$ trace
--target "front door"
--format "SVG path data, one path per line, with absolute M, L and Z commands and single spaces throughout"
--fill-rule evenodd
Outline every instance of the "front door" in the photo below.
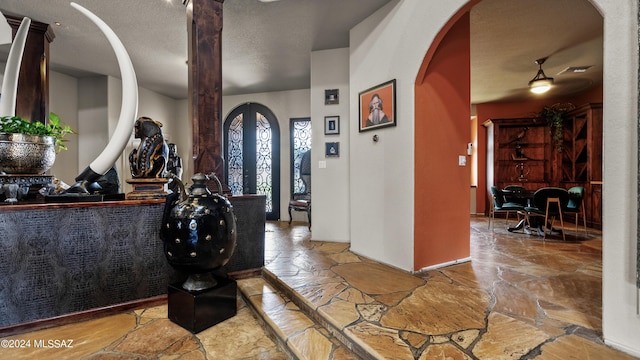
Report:
M 225 144 L 225 159 L 227 178 L 227 183 L 231 189 L 233 195 L 254 194 L 266 195 L 266 220 L 278 220 L 280 216 L 280 166 L 279 162 L 280 156 L 279 128 L 277 120 L 271 111 L 263 105 L 252 103 L 246 103 L 234 109 L 227 117 L 224 124 Z

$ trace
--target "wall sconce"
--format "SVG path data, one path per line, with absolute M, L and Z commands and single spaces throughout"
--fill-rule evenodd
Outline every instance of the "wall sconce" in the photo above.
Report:
M 530 91 L 536 94 L 542 94 L 548 91 L 552 87 L 553 83 L 553 78 L 547 77 L 544 73 L 542 69 L 542 65 L 546 60 L 548 58 L 542 58 L 535 61 L 535 63 L 539 65 L 539 69 L 536 75 L 528 84 L 530 88 Z

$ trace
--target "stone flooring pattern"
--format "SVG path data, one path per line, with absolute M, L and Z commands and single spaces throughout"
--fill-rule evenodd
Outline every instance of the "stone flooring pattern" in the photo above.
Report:
M 287 292 L 297 294 L 303 306 L 316 313 L 347 339 L 375 359 L 633 359 L 633 357 L 604 345 L 601 334 L 601 287 L 602 258 L 601 233 L 592 229 L 588 235 L 567 231 L 567 242 L 556 236 L 543 241 L 541 237 L 506 231 L 504 220 L 499 220 L 493 231 L 488 229 L 486 217 L 473 217 L 471 223 L 471 261 L 413 275 L 348 252 L 348 244 L 309 241 L 308 233 L 297 227 L 292 233 L 285 225 L 269 229 L 265 273 L 278 279 Z
M 195 335 L 172 322 L 167 317 L 167 306 L 165 305 L 102 318 L 5 338 L 1 340 L 12 340 L 31 341 L 30 347 L 20 348 L 0 348 L 0 359 L 24 360 L 41 359 L 97 360 L 154 359 L 165 359 L 196 360 L 213 359 L 238 360 L 261 359 L 286 360 L 287 358 L 267 335 L 244 303 L 240 299 L 237 315 Z M 69 340 L 73 341 L 70 348 L 65 346 L 49 348 L 36 348 L 35 341 L 43 339 L 45 344 L 50 340 Z
M 413 275 L 372 261 L 348 251 L 348 244 L 311 241 L 305 224 L 267 223 L 265 272 L 296 292 L 301 306 L 297 306 L 261 279 L 242 279 L 238 284 L 252 304 L 258 304 L 269 313 L 269 319 L 294 350 L 281 351 L 242 299 L 238 298 L 238 314 L 234 317 L 194 335 L 168 320 L 166 305 L 0 339 L 9 340 L 32 341 L 32 348 L 14 349 L 0 348 L 0 359 L 222 359 L 229 360 L 260 359 L 287 359 L 292 355 L 301 359 L 324 360 L 344 360 L 357 358 L 332 338 L 328 331 L 304 316 L 301 307 L 311 309 L 349 341 L 369 353 L 368 358 L 421 360 L 436 359 L 637 359 L 603 345 L 601 337 L 601 235 L 591 229 L 588 238 L 568 237 L 566 242 L 553 239 L 544 242 L 539 237 L 507 232 L 499 219 L 494 231 L 488 230 L 486 217 L 473 217 L 471 223 L 471 255 L 473 261 Z M 33 340 L 73 339 L 73 348 L 34 349 Z

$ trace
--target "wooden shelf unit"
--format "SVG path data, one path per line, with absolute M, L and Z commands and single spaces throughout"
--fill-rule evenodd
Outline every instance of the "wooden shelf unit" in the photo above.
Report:
M 569 188 L 575 186 L 584 186 L 586 191 L 585 205 L 588 224 L 595 228 L 601 228 L 601 206 L 602 166 L 602 136 L 603 128 L 602 103 L 589 103 L 577 108 L 566 115 L 563 130 L 563 152 L 557 157 L 561 157 L 561 178 L 559 182 L 561 187 Z
M 546 123 L 536 118 L 505 118 L 503 119 L 493 119 L 488 122 L 493 130 L 494 184 L 501 188 L 508 185 L 517 184 L 529 189 L 534 190 L 549 183 L 551 150 L 549 133 Z

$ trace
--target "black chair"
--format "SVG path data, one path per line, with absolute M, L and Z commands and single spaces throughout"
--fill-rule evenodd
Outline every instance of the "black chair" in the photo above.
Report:
M 311 158 L 310 160 L 311 150 L 307 150 L 302 156 L 300 163 L 300 178 L 304 185 L 304 192 L 293 193 L 288 207 L 289 221 L 290 225 L 292 221 L 292 211 L 299 211 L 306 212 L 307 214 L 309 226 L 308 227 L 311 231 Z
M 527 221 L 531 228 L 531 217 L 537 217 L 544 218 L 544 222 L 542 226 L 543 236 L 543 240 L 546 240 L 547 231 L 546 227 L 550 219 L 550 232 L 553 228 L 554 219 L 559 218 L 561 225 L 561 229 L 563 240 L 566 240 L 565 236 L 563 219 L 562 215 L 569 201 L 569 194 L 566 189 L 554 187 L 545 187 L 536 191 L 533 196 L 533 206 L 524 207 L 528 217 Z
M 524 206 L 520 204 L 506 201 L 504 195 L 500 189 L 495 186 L 491 186 L 489 195 L 490 200 L 489 221 L 489 228 L 491 228 L 492 220 L 495 224 L 495 213 L 502 213 L 506 214 L 506 222 L 508 222 L 510 212 L 516 212 L 524 210 Z
M 529 205 L 529 190 L 528 190 L 522 186 L 518 185 L 509 185 L 504 187 L 503 191 L 504 197 L 506 202 L 509 202 L 519 204 L 525 207 Z

